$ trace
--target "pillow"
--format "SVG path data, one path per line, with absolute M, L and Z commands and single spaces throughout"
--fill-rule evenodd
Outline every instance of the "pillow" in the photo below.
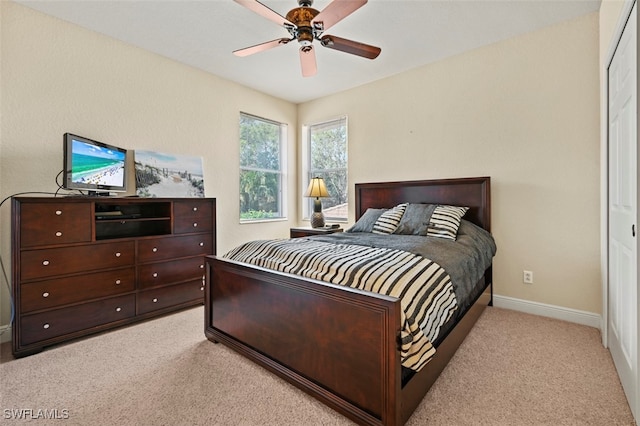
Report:
M 436 206 L 431 204 L 408 204 L 396 231 L 394 232 L 395 234 L 410 235 L 419 235 L 426 236 L 428 231 L 428 227 L 431 216 Z
M 434 210 L 429 222 L 427 236 L 448 239 L 455 241 L 462 216 L 468 211 L 468 207 L 463 207 L 439 205 Z
M 408 204 L 404 203 L 384 212 L 377 220 L 374 225 L 372 232 L 378 234 L 392 234 L 396 230 Z
M 387 209 L 378 209 L 368 208 L 365 212 L 352 227 L 346 230 L 345 232 L 362 232 L 371 233 L 374 225 L 378 219 Z

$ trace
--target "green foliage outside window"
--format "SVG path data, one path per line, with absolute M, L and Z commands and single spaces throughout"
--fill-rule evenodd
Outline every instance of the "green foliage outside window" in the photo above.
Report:
M 322 177 L 331 197 L 322 199 L 323 210 L 348 203 L 348 180 L 347 169 L 348 165 L 347 146 L 347 136 L 346 117 L 338 120 L 311 126 L 309 130 L 310 142 L 310 161 L 309 180 L 315 176 Z M 342 216 L 334 214 L 330 210 L 325 212 L 325 216 L 329 219 L 347 219 L 346 214 Z
M 283 125 L 241 113 L 240 121 L 240 220 L 252 220 L 278 218 L 283 217 L 281 205 L 282 193 L 282 173 L 281 166 Z

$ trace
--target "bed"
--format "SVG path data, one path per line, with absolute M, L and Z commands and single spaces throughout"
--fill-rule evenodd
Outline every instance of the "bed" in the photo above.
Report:
M 492 304 L 492 270 L 490 262 L 478 278 L 473 295 L 442 328 L 440 335 L 434 340 L 435 354 L 429 355 L 429 362 L 417 371 L 405 368 L 401 354 L 401 332 L 406 319 L 399 298 L 321 281 L 215 256 L 206 256 L 205 333 L 208 339 L 227 346 L 271 371 L 357 423 L 369 425 L 402 425 L 407 421 L 488 304 Z M 358 223 L 369 209 L 391 209 L 404 203 L 462 206 L 469 207 L 462 219 L 490 232 L 490 177 L 355 184 L 355 212 Z

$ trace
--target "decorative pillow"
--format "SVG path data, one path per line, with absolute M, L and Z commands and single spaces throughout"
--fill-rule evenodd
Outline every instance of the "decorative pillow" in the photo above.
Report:
M 408 203 L 404 203 L 384 212 L 378 219 L 374 224 L 372 232 L 378 234 L 392 234 L 397 228 L 404 213 Z
M 362 232 L 371 233 L 373 229 L 374 225 L 378 219 L 387 209 L 378 209 L 368 208 L 365 212 L 352 227 L 346 230 L 345 232 Z
M 438 205 L 434 210 L 429 223 L 427 236 L 448 239 L 455 241 L 462 216 L 468 211 L 468 207 L 463 207 Z
M 431 204 L 417 204 L 410 203 L 407 206 L 404 214 L 394 234 L 411 235 L 419 235 L 426 236 L 428 231 L 428 227 L 431 216 L 436 206 Z

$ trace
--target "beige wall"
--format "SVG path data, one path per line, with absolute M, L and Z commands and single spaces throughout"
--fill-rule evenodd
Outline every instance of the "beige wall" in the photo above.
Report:
M 349 185 L 357 182 L 489 175 L 492 179 L 492 227 L 499 248 L 494 265 L 495 294 L 597 313 L 601 312 L 599 237 L 599 132 L 598 13 L 593 14 L 476 50 L 351 90 L 300 105 L 298 119 L 302 125 L 342 113 L 349 117 Z M 534 285 L 522 284 L 523 269 L 534 271 Z
M 296 105 L 254 91 L 189 67 L 7 1 L 1 1 L 2 62 L 0 91 L 2 89 L 1 124 L 0 194 L 2 198 L 23 191 L 56 191 L 55 176 L 62 168 L 62 134 L 71 132 L 131 149 L 145 149 L 163 152 L 203 156 L 206 196 L 218 198 L 218 252 L 222 253 L 243 241 L 258 237 L 286 237 L 293 220 L 266 224 L 240 225 L 238 193 L 239 136 L 238 127 L 240 110 L 289 124 L 288 164 L 296 165 Z M 0 252 L 7 268 L 10 262 L 10 203 L 6 202 L 0 210 Z M 7 324 L 9 317 L 8 293 L 3 279 L 0 294 L 0 324 Z M 292 172 L 288 177 L 290 187 L 288 204 L 295 207 L 297 191 L 295 176 Z
M 613 40 L 614 36 L 625 2 L 624 0 L 602 0 L 599 15 L 599 36 L 600 58 L 600 64 L 602 65 L 605 61 Z
M 298 223 L 297 139 L 300 125 L 347 115 L 349 120 L 350 183 L 373 181 L 487 175 L 492 177 L 493 229 L 499 248 L 494 269 L 496 294 L 599 313 L 601 309 L 599 246 L 599 162 L 598 13 L 483 48 L 365 86 L 296 106 L 9 2 L 0 2 L 1 27 L 0 194 L 2 198 L 20 191 L 55 191 L 54 178 L 62 166 L 62 133 L 70 131 L 133 149 L 144 149 L 204 156 L 206 196 L 218 198 L 218 252 L 223 252 L 244 240 L 286 236 L 291 223 Z M 238 225 L 238 116 L 239 110 L 289 123 L 289 221 L 266 224 Z M 9 261 L 10 210 L 6 203 L 0 210 L 0 251 L 6 266 Z M 4 281 L 0 290 L 0 325 L 8 322 L 8 298 Z M 533 270 L 535 283 L 529 287 L 522 284 L 522 269 Z

